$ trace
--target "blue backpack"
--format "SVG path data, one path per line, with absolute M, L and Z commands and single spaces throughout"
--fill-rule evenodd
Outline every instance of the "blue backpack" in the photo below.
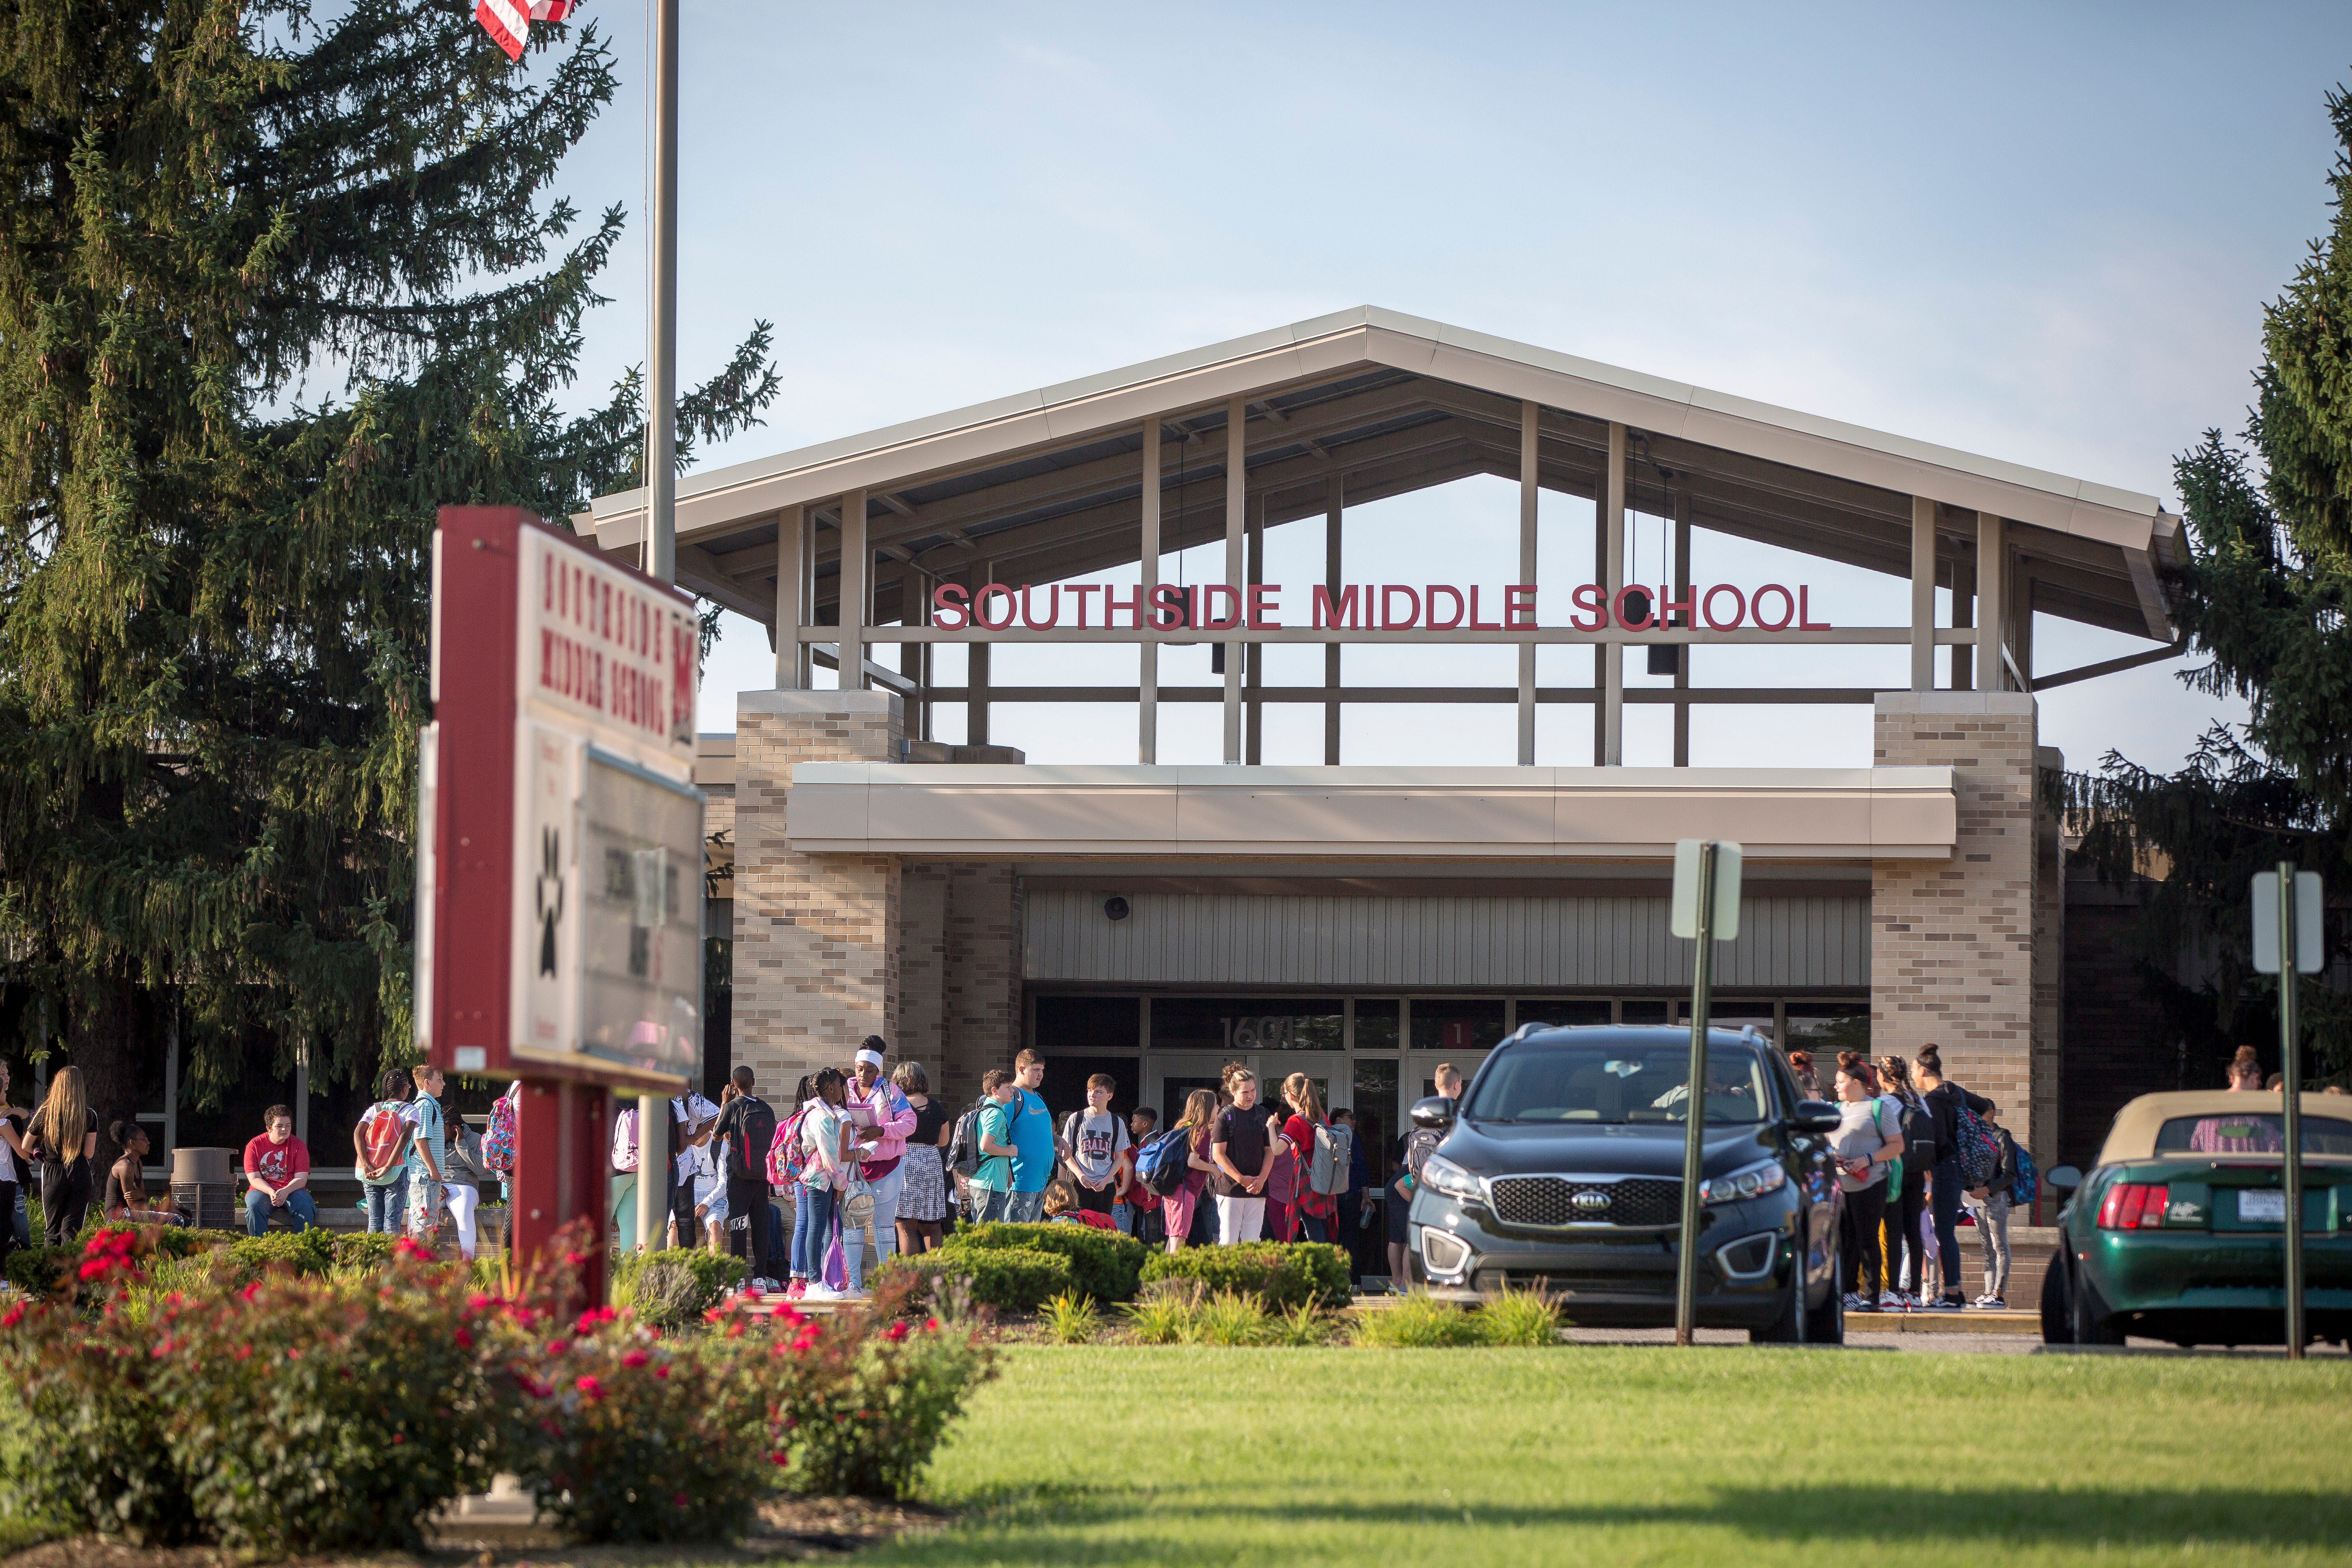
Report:
M 1172 1194 L 1182 1183 L 1188 1173 L 1192 1128 L 1179 1127 L 1155 1136 L 1142 1146 L 1135 1160 L 1136 1177 L 1153 1194 L 1163 1198 Z
M 2038 1195 L 2039 1183 L 2036 1166 L 2029 1152 L 2021 1142 L 2015 1146 L 2016 1174 L 2011 1190 L 2012 1205 L 2018 1207 L 2030 1207 Z

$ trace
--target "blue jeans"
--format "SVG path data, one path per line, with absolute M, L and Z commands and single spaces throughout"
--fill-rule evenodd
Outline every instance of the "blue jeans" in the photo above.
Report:
M 404 1172 L 400 1180 L 382 1185 L 371 1184 L 364 1186 L 366 1215 L 365 1230 L 370 1233 L 397 1235 L 404 1229 L 406 1205 L 406 1179 Z
M 1016 1192 L 1010 1194 L 1003 1216 L 1008 1223 L 1042 1223 L 1044 1216 L 1043 1208 L 1044 1194 L 1042 1190 L 1034 1192 Z
M 790 1243 L 789 1266 L 793 1278 L 816 1281 L 822 1274 L 824 1251 L 829 1243 L 835 1198 L 831 1190 L 814 1189 L 803 1184 L 795 1191 L 794 1219 Z
M 284 1210 L 297 1220 L 296 1231 L 307 1230 L 317 1223 L 316 1203 L 308 1190 L 299 1188 L 285 1194 Z M 246 1202 L 247 1229 L 250 1236 L 259 1237 L 265 1234 L 273 1206 L 269 1198 L 258 1191 L 248 1191 Z
M 972 1223 L 976 1225 L 1003 1221 L 1008 1217 L 1010 1202 L 1013 1195 L 1004 1190 L 973 1187 L 969 1189 L 975 1207 Z

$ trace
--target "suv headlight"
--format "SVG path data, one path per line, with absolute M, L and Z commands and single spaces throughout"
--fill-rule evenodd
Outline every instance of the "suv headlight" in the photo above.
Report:
M 1420 1180 L 1434 1191 L 1462 1202 L 1476 1202 L 1484 1199 L 1479 1179 L 1459 1164 L 1441 1155 L 1433 1153 L 1424 1162 Z
M 1777 1190 L 1787 1184 L 1786 1171 L 1776 1160 L 1767 1159 L 1719 1176 L 1709 1178 L 1702 1183 L 1700 1194 L 1701 1204 L 1720 1204 L 1751 1199 Z

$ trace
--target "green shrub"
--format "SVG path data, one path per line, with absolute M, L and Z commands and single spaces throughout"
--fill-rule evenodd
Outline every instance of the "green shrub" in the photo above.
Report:
M 1041 1322 L 1049 1339 L 1058 1343 L 1074 1344 L 1089 1342 L 1101 1329 L 1100 1314 L 1092 1298 L 1074 1293 L 1063 1293 L 1047 1301 L 1041 1313 Z
M 1482 1341 L 1490 1345 L 1539 1347 L 1559 1344 L 1559 1310 L 1554 1298 L 1539 1290 L 1507 1289 L 1481 1305 L 1475 1319 Z
M 268 1272 L 273 1265 L 282 1265 L 299 1276 L 326 1276 L 338 1261 L 333 1236 L 321 1228 L 315 1227 L 299 1232 L 268 1232 L 260 1237 L 243 1237 L 231 1243 L 227 1250 L 238 1268 L 249 1278 Z
M 501 1360 L 509 1381 L 504 1458 L 568 1539 L 593 1542 L 718 1541 L 740 1533 L 759 1500 L 772 1488 L 782 1449 L 770 1439 L 767 1347 L 728 1337 L 692 1339 L 667 1337 L 607 1309 L 586 1313 L 568 1324 L 512 1323 L 501 1332 Z
M 1076 1290 L 1106 1305 L 1133 1299 L 1150 1249 L 1132 1237 L 1076 1223 L 1051 1222 L 1041 1224 L 992 1223 L 959 1230 L 945 1242 L 945 1250 L 954 1252 L 979 1249 L 1028 1248 L 1059 1254 L 1068 1258 Z
M 657 1329 L 668 1330 L 697 1322 L 745 1277 L 745 1265 L 740 1259 L 698 1248 L 624 1253 L 614 1268 L 611 1294 L 614 1305 L 632 1310 L 637 1320 Z
M 12 1250 L 5 1263 L 5 1275 L 7 1284 L 31 1297 L 47 1297 L 57 1291 L 79 1264 L 82 1252 L 79 1243 L 56 1247 L 37 1246 Z
M 1184 1342 L 1221 1346 L 1241 1346 L 1260 1343 L 1265 1336 L 1266 1317 L 1258 1296 L 1233 1291 L 1219 1291 L 1195 1308 L 1182 1337 Z
M 1328 1342 L 1332 1335 L 1333 1322 L 1311 1302 L 1280 1312 L 1268 1314 L 1265 1321 L 1265 1343 L 1292 1347 L 1319 1346 Z
M 1482 1342 L 1481 1325 L 1472 1312 L 1433 1299 L 1426 1290 L 1415 1290 L 1396 1304 L 1360 1313 L 1352 1332 L 1356 1344 L 1375 1348 L 1432 1348 L 1473 1345 Z
M 1030 1248 L 985 1247 L 960 1248 L 950 1247 L 913 1257 L 896 1255 L 878 1268 L 871 1283 L 876 1290 L 910 1278 L 918 1282 L 912 1293 L 919 1298 L 933 1282 L 969 1277 L 972 1300 L 1003 1311 L 1032 1312 L 1053 1297 L 1075 1289 L 1071 1260 L 1062 1254 Z
M 1142 1265 L 1143 1280 L 1197 1279 L 1212 1292 L 1228 1290 L 1255 1295 L 1269 1310 L 1285 1310 L 1306 1304 L 1341 1306 L 1349 1299 L 1345 1253 L 1334 1246 L 1312 1243 L 1288 1244 L 1261 1242 L 1184 1249 L 1153 1255 Z
M 908 1496 L 972 1390 L 995 1373 L 994 1352 L 974 1331 L 919 1312 L 901 1317 L 914 1299 L 911 1280 L 880 1287 L 869 1310 L 815 1321 L 787 1309 L 775 1326 L 794 1335 L 778 1345 L 793 1373 L 777 1393 L 775 1441 L 790 1448 L 785 1484 L 804 1495 L 898 1498 Z
M 480 1311 L 469 1304 L 462 1275 L 429 1263 L 400 1262 L 352 1281 L 285 1274 L 187 1298 L 162 1318 L 150 1390 L 165 1414 L 167 1441 L 196 1511 L 215 1541 L 247 1557 L 422 1545 L 421 1519 L 457 1495 L 485 1489 L 493 1470 L 488 1391 L 473 1333 Z
M 401 1238 L 388 1234 L 364 1232 L 330 1233 L 315 1230 L 305 1234 L 324 1234 L 331 1236 L 332 1258 L 335 1265 L 380 1268 L 391 1261 L 395 1246 Z
M 1168 1279 L 1148 1282 L 1140 1288 L 1137 1300 L 1122 1308 L 1129 1320 L 1129 1329 L 1139 1342 L 1155 1346 L 1181 1342 L 1207 1290 L 1196 1280 Z

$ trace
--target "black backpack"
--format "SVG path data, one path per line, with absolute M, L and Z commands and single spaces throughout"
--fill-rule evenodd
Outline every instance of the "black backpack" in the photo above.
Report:
M 979 1162 L 979 1133 L 977 1124 L 983 1102 L 976 1101 L 961 1114 L 956 1122 L 948 1154 L 948 1167 L 951 1173 L 970 1178 L 976 1174 Z
M 1936 1121 L 1932 1112 L 1922 1105 L 1897 1099 L 1900 1106 L 1900 1130 L 1904 1142 L 1903 1163 L 1906 1172 L 1914 1170 L 1925 1173 L 1932 1170 L 1937 1163 Z
M 764 1100 L 753 1096 L 747 1096 L 738 1102 L 740 1107 L 734 1132 L 729 1139 L 728 1172 L 730 1179 L 764 1182 L 767 1178 L 766 1155 L 774 1140 L 778 1121 L 773 1111 Z

